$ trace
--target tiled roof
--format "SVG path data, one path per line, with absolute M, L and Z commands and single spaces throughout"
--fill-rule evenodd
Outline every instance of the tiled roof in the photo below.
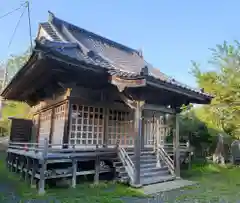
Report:
M 52 48 L 64 55 L 94 65 L 96 65 L 103 68 L 107 68 L 110 74 L 117 74 L 124 75 L 130 77 L 141 77 L 141 71 L 144 67 L 148 66 L 148 74 L 154 78 L 173 85 L 180 87 L 184 89 L 190 90 L 202 95 L 207 96 L 211 96 L 198 89 L 195 89 L 177 81 L 161 72 L 160 70 L 155 68 L 150 64 L 146 62 L 138 51 L 130 48 L 118 43 L 78 27 L 67 22 L 57 18 L 52 14 L 50 12 L 50 18 L 49 22 L 41 23 L 42 28 L 45 30 L 54 41 L 45 40 L 44 44 L 50 48 Z

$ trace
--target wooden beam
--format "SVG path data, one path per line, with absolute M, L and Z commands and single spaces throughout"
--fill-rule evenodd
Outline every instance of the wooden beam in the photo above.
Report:
M 143 110 L 149 110 L 158 111 L 170 114 L 175 114 L 175 110 L 173 108 L 169 108 L 162 106 L 155 105 L 151 104 L 146 104 L 143 106 Z

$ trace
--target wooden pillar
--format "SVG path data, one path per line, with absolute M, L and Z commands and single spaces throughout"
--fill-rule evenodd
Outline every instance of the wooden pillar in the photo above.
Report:
M 109 121 L 108 117 L 109 119 L 109 114 L 108 114 L 109 112 L 107 107 L 105 107 L 104 110 L 104 122 L 103 126 L 104 124 L 104 128 L 103 131 L 104 129 L 103 137 L 104 135 L 103 140 L 103 146 L 107 146 L 108 144 L 108 119 Z
M 68 148 L 69 138 L 69 130 L 71 126 L 70 127 L 71 111 L 71 102 L 72 101 L 68 100 L 65 105 L 65 118 L 64 127 L 63 142 L 63 148 Z
M 36 143 L 39 143 L 40 130 L 41 120 L 41 113 L 39 113 L 38 116 L 37 128 L 36 132 L 37 130 L 36 135 Z
M 30 182 L 31 188 L 35 188 L 36 184 L 35 186 L 35 177 L 37 168 L 37 164 L 38 164 L 36 159 L 33 159 L 32 162 L 32 172 Z
M 179 139 L 179 114 L 176 114 L 175 132 L 175 172 L 177 177 L 180 177 L 180 154 Z
M 141 149 L 144 149 L 144 143 L 145 131 L 144 127 L 145 129 L 145 125 L 144 122 L 145 124 L 144 116 L 144 112 L 142 109 L 142 112 L 141 119 L 142 117 L 141 122 L 142 122 L 141 125 Z
M 95 162 L 95 171 L 94 180 L 94 184 L 98 184 L 99 182 L 100 168 L 100 156 L 98 155 L 96 155 Z M 96 152 L 98 152 L 98 144 L 96 147 Z
M 141 144 L 142 126 L 142 107 L 144 103 L 143 101 L 136 101 L 136 107 L 134 113 L 135 131 L 135 140 L 134 145 L 135 163 L 135 169 L 134 180 L 133 185 L 137 187 L 140 186 L 140 166 L 141 148 Z
M 75 188 L 76 186 L 77 171 L 77 160 L 74 158 L 72 161 L 72 187 Z
M 53 106 L 51 114 L 50 129 L 49 140 L 49 144 L 53 143 L 52 142 L 52 140 L 54 129 L 54 123 L 55 119 L 54 121 L 55 113 L 55 109 Z

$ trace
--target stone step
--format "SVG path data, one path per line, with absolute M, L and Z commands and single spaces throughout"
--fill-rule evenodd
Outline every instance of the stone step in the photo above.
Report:
M 140 179 L 140 183 L 143 185 L 148 185 L 158 183 L 164 182 L 171 181 L 176 179 L 176 177 L 171 175 L 165 175 L 167 176 L 153 177 L 143 177 Z

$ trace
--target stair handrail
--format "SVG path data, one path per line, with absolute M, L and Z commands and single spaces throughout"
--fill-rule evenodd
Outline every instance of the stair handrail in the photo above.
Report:
M 161 158 L 167 166 L 169 170 L 172 175 L 175 175 L 174 164 L 174 162 L 168 154 L 164 149 L 162 146 L 158 145 L 158 154 L 159 154 Z
M 119 157 L 125 168 L 132 182 L 134 181 L 135 167 L 135 166 L 131 159 L 126 151 L 123 147 L 119 147 L 119 154 L 118 152 Z

